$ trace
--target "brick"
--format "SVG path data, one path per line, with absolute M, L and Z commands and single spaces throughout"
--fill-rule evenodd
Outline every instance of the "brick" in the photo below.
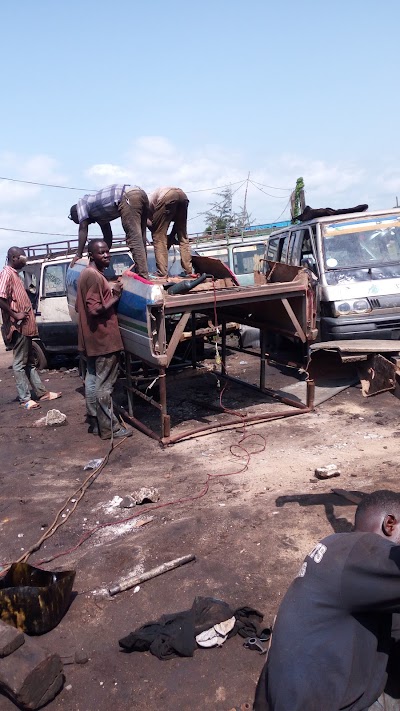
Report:
M 25 643 L 25 639 L 24 634 L 19 630 L 0 620 L 0 659 L 8 656 L 14 652 Z

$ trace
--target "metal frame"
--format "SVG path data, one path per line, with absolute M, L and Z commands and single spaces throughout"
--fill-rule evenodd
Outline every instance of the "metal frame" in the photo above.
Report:
M 148 366 L 155 374 L 153 378 L 147 374 L 143 377 L 132 376 L 132 362 L 135 357 L 125 351 L 125 383 L 128 399 L 128 411 L 118 408 L 124 419 L 142 432 L 166 446 L 191 437 L 205 435 L 220 430 L 236 427 L 240 424 L 253 424 L 310 412 L 314 405 L 314 381 L 307 380 L 307 399 L 305 404 L 283 396 L 266 386 L 266 366 L 267 362 L 266 345 L 267 329 L 261 328 L 260 334 L 260 353 L 251 354 L 260 359 L 259 386 L 252 385 L 241 379 L 229 375 L 226 368 L 227 346 L 227 318 L 221 320 L 221 369 L 214 372 L 218 378 L 228 380 L 262 394 L 267 394 L 275 400 L 290 406 L 291 409 L 278 412 L 264 411 L 254 415 L 234 415 L 220 423 L 198 426 L 175 433 L 171 432 L 170 416 L 168 412 L 167 385 L 167 367 Z M 134 395 L 139 397 L 159 411 L 160 415 L 159 433 L 148 427 L 134 416 Z M 190 315 L 192 315 L 192 323 L 195 324 L 195 311 L 185 310 L 177 325 L 167 348 L 169 369 L 174 366 L 171 362 Z M 158 400 L 139 389 L 139 384 L 147 383 L 159 382 L 160 399 Z M 192 330 L 192 360 L 179 363 L 177 367 L 188 366 L 196 367 L 196 331 Z M 290 307 L 287 312 L 296 330 L 301 326 Z M 213 405 L 209 408 L 223 413 L 225 409 Z M 306 339 L 304 332 L 300 327 L 300 339 L 303 343 Z

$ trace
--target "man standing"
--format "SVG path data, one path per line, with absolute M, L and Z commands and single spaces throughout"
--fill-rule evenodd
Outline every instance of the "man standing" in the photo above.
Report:
M 255 711 L 366 711 L 400 711 L 399 693 L 393 689 L 384 693 L 389 655 L 398 654 L 398 644 L 395 640 L 398 616 L 391 614 L 400 612 L 400 493 L 382 490 L 364 496 L 356 511 L 354 532 L 334 534 L 319 542 L 305 559 L 296 578 L 289 588 L 281 604 L 274 627 L 269 655 L 258 684 L 254 706 Z M 389 679 L 392 683 L 399 680 L 399 666 L 397 665 L 395 677 Z
M 104 269 L 110 264 L 109 248 L 105 240 L 90 240 L 88 245 L 89 265 L 82 272 L 78 280 L 76 307 L 79 316 L 78 329 L 78 349 L 86 354 L 87 368 L 85 382 L 85 393 L 89 432 L 100 435 L 101 439 L 120 438 L 132 435 L 132 431 L 122 427 L 112 411 L 112 393 L 118 375 L 119 353 L 123 347 L 117 319 L 116 308 L 123 286 L 119 283 L 115 284 L 112 289 L 103 274 Z
M 172 187 L 161 187 L 151 194 L 149 201 L 149 228 L 152 234 L 158 276 L 165 277 L 168 273 L 168 240 L 167 233 L 170 223 L 174 223 L 170 237 L 171 242 L 176 235 L 178 241 L 182 268 L 187 275 L 192 274 L 192 264 L 190 248 L 187 230 L 187 217 L 189 200 L 187 196 L 181 189 Z
M 13 370 L 19 399 L 22 407 L 29 410 L 40 407 L 37 401 L 31 399 L 31 388 L 39 401 L 53 400 L 61 397 L 61 393 L 51 392 L 46 390 L 35 367 L 30 361 L 33 337 L 38 335 L 37 325 L 30 301 L 18 272 L 26 265 L 26 256 L 24 250 L 18 247 L 11 247 L 7 254 L 7 265 L 0 274 L 0 306 L 3 318 L 3 335 L 6 345 L 12 347 L 13 353 Z
M 137 273 L 144 278 L 148 278 L 148 269 L 146 251 L 146 228 L 149 202 L 146 194 L 139 186 L 118 185 L 114 184 L 106 187 L 94 194 L 86 194 L 74 205 L 70 209 L 70 219 L 79 225 L 78 240 L 78 249 L 76 255 L 72 261 L 71 266 L 81 257 L 88 237 L 88 225 L 97 222 L 102 232 L 104 239 L 110 250 L 112 244 L 112 233 L 110 222 L 120 217 L 126 236 L 126 241 L 136 265 Z

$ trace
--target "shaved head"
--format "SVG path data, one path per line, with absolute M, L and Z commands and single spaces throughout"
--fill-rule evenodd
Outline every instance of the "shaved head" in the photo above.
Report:
M 22 248 L 15 246 L 11 247 L 10 247 L 7 253 L 7 257 L 9 261 L 14 257 L 18 257 L 25 254 L 24 250 Z
M 16 271 L 20 271 L 25 265 L 27 260 L 24 249 L 14 246 L 8 249 L 7 256 L 8 265 L 15 269 Z
M 88 242 L 88 248 L 87 246 L 88 254 L 93 255 L 93 253 L 98 251 L 99 247 L 103 247 L 105 245 L 109 250 L 109 248 L 106 242 L 102 239 L 93 239 Z
M 400 539 L 400 493 L 389 490 L 378 490 L 364 496 L 357 508 L 355 516 L 355 530 L 362 532 L 374 532 L 384 536 L 393 536 L 393 543 Z

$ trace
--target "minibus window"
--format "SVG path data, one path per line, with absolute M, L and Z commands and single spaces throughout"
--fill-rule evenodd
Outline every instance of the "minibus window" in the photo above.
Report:
M 116 279 L 133 264 L 132 256 L 128 253 L 115 253 L 110 255 L 110 262 L 109 266 L 105 269 L 103 273 L 105 277 L 109 280 Z
M 268 244 L 266 258 L 271 261 L 279 261 L 279 247 L 281 239 L 280 237 L 277 237 L 269 239 Z
M 62 264 L 57 264 L 49 265 L 44 268 L 44 273 L 43 296 L 47 297 L 64 296 L 66 295 L 66 289 L 65 278 L 67 263 Z
M 209 257 L 213 258 L 218 259 L 222 262 L 229 267 L 229 262 L 228 249 L 224 248 L 220 248 L 204 249 L 204 250 L 196 246 L 195 252 L 201 256 Z
M 260 263 L 264 253 L 264 244 L 262 243 L 243 246 L 233 248 L 233 269 L 235 274 L 250 274 L 260 269 Z
M 282 247 L 280 261 L 284 263 L 288 263 L 288 254 L 290 239 L 290 234 L 288 233 L 285 237 Z
M 168 276 L 177 276 L 182 273 L 182 268 L 180 260 L 179 248 L 174 246 L 168 250 Z M 154 250 L 151 246 L 147 251 L 147 258 L 149 273 L 152 274 L 156 274 L 157 270 L 155 258 L 154 254 Z
M 326 266 L 330 269 L 336 269 L 363 266 L 383 266 L 400 260 L 400 218 L 396 216 L 382 215 L 382 216 L 364 219 L 337 222 L 322 226 L 322 232 Z

